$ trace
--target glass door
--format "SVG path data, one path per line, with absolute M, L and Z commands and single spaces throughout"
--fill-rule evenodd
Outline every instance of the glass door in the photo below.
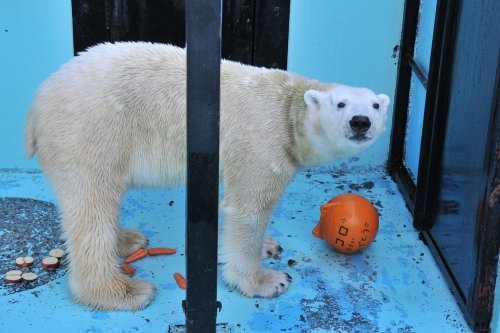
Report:
M 430 247 L 471 327 L 479 331 L 488 331 L 491 321 L 500 242 L 500 202 L 494 188 L 500 188 L 498 154 L 500 143 L 498 126 L 500 114 L 498 101 L 500 69 L 500 3 L 496 0 L 445 1 L 420 0 L 420 2 L 406 1 L 399 70 L 391 148 L 388 166 L 414 216 L 414 227 L 421 232 L 422 238 Z

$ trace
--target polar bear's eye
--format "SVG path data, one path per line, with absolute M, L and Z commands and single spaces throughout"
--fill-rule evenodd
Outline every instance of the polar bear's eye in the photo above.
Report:
M 344 108 L 345 107 L 345 103 L 341 102 L 340 101 L 337 105 L 338 108 Z
M 379 104 L 378 103 L 374 103 L 373 106 L 373 108 L 378 109 L 379 109 Z

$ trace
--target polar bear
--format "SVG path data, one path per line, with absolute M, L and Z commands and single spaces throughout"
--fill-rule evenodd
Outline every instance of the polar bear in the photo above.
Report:
M 148 244 L 146 237 L 138 231 L 119 227 L 120 203 L 127 188 L 178 186 L 186 179 L 186 65 L 184 49 L 168 45 L 138 42 L 132 43 L 101 44 L 87 50 L 65 64 L 40 86 L 27 118 L 25 142 L 27 154 L 31 157 L 37 152 L 40 163 L 57 197 L 69 259 L 69 285 L 75 301 L 95 308 L 113 310 L 138 310 L 148 305 L 154 297 L 155 289 L 150 283 L 134 280 L 120 272 L 117 260 Z M 220 170 L 225 188 L 225 196 L 221 206 L 225 214 L 220 251 L 223 279 L 246 296 L 271 298 L 283 293 L 291 284 L 291 277 L 286 273 L 262 268 L 261 260 L 268 256 L 278 257 L 282 250 L 278 243 L 265 234 L 273 207 L 296 172 L 300 168 L 333 161 L 357 154 L 372 145 L 385 128 L 389 97 L 366 89 L 337 84 L 325 84 L 284 71 L 254 67 L 230 61 L 221 61 Z

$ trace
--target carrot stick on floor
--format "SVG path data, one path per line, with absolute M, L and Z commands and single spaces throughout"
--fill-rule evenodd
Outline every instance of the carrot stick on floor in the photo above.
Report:
M 128 264 L 124 263 L 120 265 L 120 267 L 124 274 L 131 276 L 135 274 L 136 270 L 133 266 L 132 266 Z
M 139 249 L 133 253 L 128 257 L 124 260 L 124 263 L 128 264 L 132 262 L 136 261 L 145 257 L 148 255 L 148 251 L 146 249 L 142 248 L 140 249 Z
M 170 248 L 149 248 L 148 251 L 148 253 L 150 256 L 165 255 L 175 254 L 176 253 L 176 249 Z
M 174 273 L 174 278 L 178 285 L 180 289 L 186 290 L 186 281 L 184 277 L 179 273 Z

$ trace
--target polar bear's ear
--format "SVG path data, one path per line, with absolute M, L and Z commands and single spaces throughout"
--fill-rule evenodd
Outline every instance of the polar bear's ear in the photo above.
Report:
M 388 107 L 390 103 L 390 99 L 387 95 L 383 94 L 376 95 L 378 96 L 379 102 L 382 107 L 382 109 L 386 109 Z
M 307 90 L 304 94 L 304 100 L 309 109 L 319 109 L 321 104 L 322 94 L 320 91 L 314 90 L 310 89 L 312 90 Z

